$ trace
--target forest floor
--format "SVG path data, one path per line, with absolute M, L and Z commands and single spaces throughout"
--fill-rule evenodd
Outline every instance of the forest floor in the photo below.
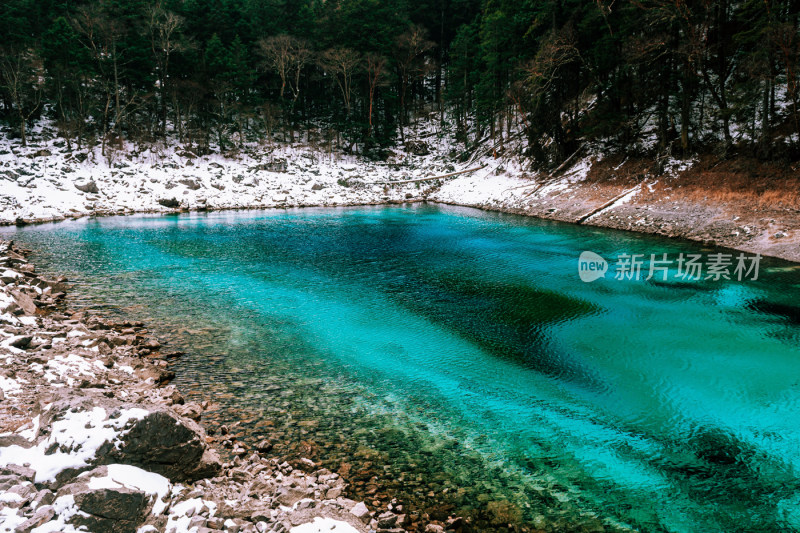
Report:
M 150 212 L 196 211 L 222 209 L 360 205 L 428 201 L 477 207 L 569 222 L 682 238 L 800 262 L 800 172 L 787 165 L 757 161 L 741 155 L 725 160 L 706 155 L 685 161 L 668 160 L 657 173 L 651 160 L 592 154 L 577 158 L 553 175 L 531 171 L 521 156 L 488 153 L 457 164 L 455 152 L 445 139 L 424 131 L 417 139 L 426 145 L 417 155 L 397 149 L 384 163 L 325 149 L 312 142 L 249 144 L 233 152 L 200 156 L 176 145 L 139 147 L 127 144 L 101 157 L 99 148 L 68 150 L 64 142 L 41 127 L 35 142 L 24 148 L 6 138 L 0 144 L 0 224 L 33 223 L 79 217 Z M 434 177 L 476 167 L 481 170 L 440 179 Z M 429 180 L 390 185 L 384 182 L 428 178 Z

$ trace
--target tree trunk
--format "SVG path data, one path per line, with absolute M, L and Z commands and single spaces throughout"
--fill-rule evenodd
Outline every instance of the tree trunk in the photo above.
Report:
M 23 114 L 20 109 L 19 117 L 20 115 L 20 131 L 22 146 L 27 148 L 26 126 L 26 122 L 25 118 Z
M 112 46 L 113 66 L 115 94 L 115 126 L 120 117 L 121 108 L 120 103 L 119 77 L 118 70 L 118 64 L 116 50 L 116 42 Z
M 681 142 L 681 148 L 685 156 L 690 150 L 689 134 L 691 115 L 691 88 L 693 84 L 690 61 L 687 56 L 684 61 L 684 70 L 683 85 L 681 105 L 681 132 L 680 136 Z

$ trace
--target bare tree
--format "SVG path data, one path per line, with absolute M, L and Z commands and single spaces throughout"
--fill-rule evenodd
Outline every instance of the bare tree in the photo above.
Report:
M 557 31 L 553 31 L 543 40 L 535 57 L 522 68 L 529 96 L 531 111 L 535 121 L 550 125 L 550 129 L 547 133 L 553 140 L 551 147 L 552 159 L 562 161 L 570 141 L 568 132 L 573 130 L 570 123 L 565 130 L 562 111 L 566 112 L 567 120 L 571 122 L 575 120 L 578 105 L 576 101 L 571 110 L 564 99 L 560 87 L 569 76 L 569 66 L 582 61 L 577 45 L 577 37 L 570 26 Z M 529 134 L 534 130 L 528 127 Z
M 289 119 L 291 123 L 290 132 L 290 138 L 294 136 L 294 131 L 293 111 L 300 94 L 300 81 L 302 70 L 312 59 L 312 52 L 306 41 L 287 35 L 283 34 L 259 40 L 258 45 L 258 51 L 264 58 L 266 66 L 276 72 L 281 79 L 280 98 L 282 102 L 287 85 L 292 95 L 291 105 L 289 111 Z
M 535 57 L 524 66 L 524 71 L 527 75 L 532 98 L 535 102 L 542 103 L 540 97 L 549 90 L 556 83 L 560 80 L 561 69 L 580 59 L 580 55 L 577 46 L 575 35 L 571 31 L 552 32 L 548 38 L 544 39 Z
M 281 80 L 280 98 L 283 99 L 287 84 L 292 94 L 293 102 L 297 100 L 300 91 L 299 83 L 302 70 L 312 58 L 312 52 L 305 41 L 288 35 L 283 34 L 259 40 L 258 45 L 258 51 L 263 56 L 268 67 L 272 69 L 277 73 Z
M 424 54 L 435 47 L 435 43 L 428 39 L 427 31 L 424 27 L 416 25 L 411 27 L 397 38 L 396 45 L 397 62 L 401 85 L 400 95 L 401 99 L 401 116 L 400 127 L 401 139 L 404 139 L 403 125 L 405 124 L 407 114 L 406 103 L 407 90 L 415 81 L 425 76 L 430 70 L 431 66 L 424 61 Z
M 361 63 L 361 56 L 357 51 L 347 48 L 338 47 L 326 50 L 322 53 L 319 61 L 320 65 L 326 73 L 332 73 L 341 91 L 345 106 L 347 118 L 351 112 L 352 78 Z
M 385 70 L 387 62 L 386 58 L 377 54 L 368 54 L 366 57 L 367 72 L 369 87 L 369 120 L 368 137 L 372 136 L 373 122 L 373 107 L 375 92 L 377 87 L 381 81 L 385 74 Z
M 32 50 L 26 49 L 6 49 L 0 51 L 0 72 L 3 84 L 9 95 L 18 117 L 22 146 L 27 146 L 27 139 L 26 126 L 27 122 L 37 111 L 41 104 L 43 88 L 43 74 L 40 62 Z
M 101 152 L 104 156 L 107 138 L 112 135 L 123 118 L 134 99 L 132 96 L 127 103 L 122 103 L 122 93 L 120 83 L 120 53 L 118 44 L 123 32 L 118 22 L 109 17 L 104 11 L 102 4 L 91 4 L 80 9 L 73 23 L 77 31 L 83 36 L 82 43 L 90 52 L 96 62 L 104 88 L 106 97 L 103 114 L 103 135 Z M 110 121 L 112 102 L 114 110 L 114 119 Z M 109 122 L 113 123 L 109 129 Z
M 161 136 L 166 136 L 167 106 L 167 101 L 169 77 L 169 63 L 171 54 L 182 49 L 184 44 L 176 38 L 176 33 L 183 24 L 183 19 L 174 13 L 166 10 L 160 0 L 150 7 L 149 12 L 148 28 L 150 35 L 151 46 L 156 63 L 160 97 Z
M 172 109 L 174 116 L 174 129 L 177 131 L 180 143 L 184 141 L 185 126 L 187 129 L 194 113 L 202 99 L 204 91 L 197 79 L 184 79 L 179 77 L 175 79 L 169 79 L 167 86 L 172 104 Z M 197 49 L 198 45 L 192 38 L 182 38 L 179 47 L 181 51 Z
M 787 91 L 791 105 L 791 110 L 794 127 L 800 138 L 800 97 L 798 87 L 798 60 L 800 56 L 800 41 L 798 37 L 797 22 L 771 22 L 769 37 L 771 43 L 778 52 L 778 56 L 783 64 L 785 69 Z M 773 17 L 771 11 L 769 17 Z M 768 122 L 765 117 L 764 122 Z

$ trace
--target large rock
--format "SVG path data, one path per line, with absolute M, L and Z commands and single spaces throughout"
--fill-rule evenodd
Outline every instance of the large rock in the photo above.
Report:
M 158 200 L 158 203 L 163 206 L 167 208 L 176 208 L 180 207 L 180 203 L 177 199 L 173 197 L 174 198 L 163 198 Z
M 74 514 L 68 519 L 69 523 L 78 527 L 83 526 L 94 533 L 134 533 L 153 510 L 156 515 L 163 511 L 165 503 L 162 499 L 168 494 L 170 486 L 165 478 L 127 465 L 109 465 L 100 467 L 80 475 L 75 482 L 64 486 L 59 490 L 54 506 L 58 508 L 71 503 L 78 512 Z
M 91 180 L 85 183 L 75 183 L 75 187 L 79 190 L 85 193 L 94 194 L 98 194 L 99 192 L 98 186 L 94 180 Z
M 207 446 L 202 429 L 195 423 L 189 420 L 183 419 L 168 411 L 153 411 L 143 418 L 134 422 L 132 428 L 120 437 L 121 444 L 111 449 L 108 455 L 102 462 L 117 462 L 138 466 L 149 471 L 158 473 L 176 482 L 190 482 L 202 478 L 215 476 L 221 470 L 221 463 L 218 456 Z
M 32 298 L 26 294 L 22 292 L 17 290 L 12 290 L 11 294 L 16 302 L 23 311 L 28 315 L 34 315 L 36 312 L 36 306 Z
M 83 465 L 76 470 L 67 469 L 57 475 L 55 485 L 59 485 L 79 472 L 95 466 L 119 463 L 136 466 L 148 471 L 158 473 L 174 481 L 184 482 L 215 476 L 221 468 L 219 457 L 207 446 L 203 429 L 192 421 L 182 418 L 165 406 L 148 407 L 144 410 L 142 405 L 126 404 L 104 396 L 101 391 L 61 389 L 53 392 L 49 399 L 49 409 L 42 408 L 41 428 L 53 428 L 54 423 L 69 428 L 76 435 L 54 434 L 36 446 L 54 446 L 56 442 L 61 450 L 68 451 L 73 441 L 78 442 L 84 439 L 83 433 L 90 435 L 78 451 L 84 454 Z M 83 419 L 92 421 L 84 427 L 82 423 Z M 94 453 L 88 453 L 88 447 L 94 448 Z M 95 413 L 90 417 L 82 413 Z M 37 465 L 30 465 L 38 471 Z
M 15 348 L 21 349 L 25 349 L 31 344 L 32 338 L 31 336 L 21 335 L 23 336 L 15 336 L 9 341 L 9 345 Z
M 420 156 L 424 156 L 430 153 L 429 147 L 426 142 L 418 140 L 409 140 L 405 142 L 405 147 L 406 151 L 414 155 Z
M 11 270 L 4 270 L 0 276 L 0 280 L 2 283 L 9 284 L 16 282 L 16 281 L 23 276 L 18 272 Z

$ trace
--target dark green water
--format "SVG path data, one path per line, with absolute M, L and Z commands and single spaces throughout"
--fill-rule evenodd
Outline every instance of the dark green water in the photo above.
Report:
M 621 253 L 687 253 L 703 251 L 699 245 L 458 208 L 419 206 L 223 213 L 107 218 L 2 230 L 0 236 L 14 238 L 38 251 L 33 258 L 44 271 L 65 273 L 77 284 L 72 301 L 145 320 L 173 346 L 188 351 L 177 367 L 179 386 L 218 401 L 221 421 L 242 420 L 243 435 L 274 435 L 279 448 L 349 472 L 356 495 L 378 499 L 394 496 L 427 512 L 471 515 L 478 530 L 499 530 L 507 520 L 566 529 L 627 527 L 649 531 L 800 531 L 800 269 L 785 262 L 763 261 L 758 281 L 667 282 L 602 280 L 582 284 L 577 275 L 577 255 L 588 249 L 610 259 Z

